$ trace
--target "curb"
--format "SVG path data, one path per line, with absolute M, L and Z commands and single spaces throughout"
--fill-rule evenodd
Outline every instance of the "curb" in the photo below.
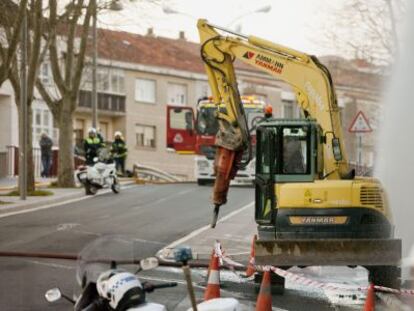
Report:
M 15 205 L 12 202 L 9 206 L 5 205 L 0 207 L 0 218 L 5 214 L 24 211 L 27 210 L 32 209 L 43 206 L 56 204 L 63 205 L 77 198 L 79 198 L 83 200 L 92 198 L 97 196 L 84 196 L 82 188 L 75 188 L 80 191 L 70 193 L 57 197 L 52 196 L 40 201 L 27 203 L 28 204 Z M 111 191 L 110 189 L 104 189 L 96 195 L 107 193 Z M 122 186 L 132 185 L 135 183 L 132 181 L 122 183 Z
M 18 188 L 18 185 L 14 185 L 12 186 L 0 187 L 0 191 L 12 191 Z M 43 187 L 48 186 L 52 183 L 50 182 L 35 182 L 35 187 Z

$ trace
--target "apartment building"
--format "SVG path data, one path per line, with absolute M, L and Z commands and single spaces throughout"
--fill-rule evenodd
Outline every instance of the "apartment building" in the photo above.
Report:
M 199 98 L 210 95 L 209 88 L 203 65 L 199 56 L 199 45 L 185 40 L 183 34 L 177 39 L 155 37 L 151 30 L 146 36 L 117 31 L 99 30 L 99 56 L 98 85 L 99 126 L 102 133 L 108 140 L 112 140 L 114 131 L 120 130 L 124 134 L 129 150 L 127 166 L 131 167 L 135 162 L 158 168 L 185 179 L 192 179 L 194 170 L 194 155 L 178 155 L 166 149 L 166 113 L 168 105 L 195 107 Z M 255 95 L 273 104 L 278 116 L 290 115 L 297 109 L 293 102 L 293 93 L 284 89 L 268 75 L 237 62 L 236 66 L 242 94 Z M 74 122 L 75 131 L 78 141 L 86 135 L 87 128 L 91 125 L 90 85 L 87 71 L 85 77 Z
M 108 141 L 112 140 L 114 131 L 120 131 L 124 134 L 129 151 L 126 167 L 131 168 L 135 162 L 158 168 L 185 179 L 193 179 L 194 155 L 178 155 L 166 149 L 166 115 L 167 105 L 177 105 L 195 107 L 199 98 L 210 94 L 209 88 L 203 65 L 199 55 L 199 44 L 187 41 L 182 33 L 175 39 L 156 37 L 151 29 L 145 36 L 131 33 L 99 29 L 98 34 L 98 97 L 99 127 L 102 134 Z M 350 120 L 356 111 L 363 109 L 372 121 L 371 126 L 376 129 L 379 112 L 378 107 L 378 75 L 371 72 L 365 72 L 355 64 L 336 57 L 321 58 L 332 71 L 343 116 L 348 149 L 351 160 L 355 160 L 356 139 L 347 132 Z M 235 64 L 241 95 L 254 95 L 273 105 L 275 117 L 300 117 L 300 111 L 295 102 L 295 96 L 290 87 L 265 73 L 238 62 Z M 17 111 L 12 93 L 6 82 L 0 90 L 0 136 L 0 153 L 8 145 L 18 145 L 17 126 Z M 74 140 L 79 144 L 87 134 L 87 130 L 91 125 L 91 69 L 85 68 L 78 106 L 74 118 Z M 39 133 L 47 132 L 57 140 L 59 135 L 53 127 L 53 118 L 45 103 L 37 96 L 33 106 L 33 143 L 37 144 Z M 370 137 L 364 140 L 364 163 L 371 165 L 373 161 L 373 148 Z M 41 78 L 53 85 L 50 68 L 46 60 L 40 71 Z M 369 135 L 376 136 L 375 131 Z

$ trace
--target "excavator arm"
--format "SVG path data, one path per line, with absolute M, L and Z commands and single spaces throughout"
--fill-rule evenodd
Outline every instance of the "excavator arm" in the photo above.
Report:
M 224 104 L 226 108 L 225 112 L 218 111 L 217 115 L 220 126 L 216 142 L 218 147 L 215 160 L 216 179 L 214 187 L 213 200 L 215 207 L 215 214 L 212 227 L 214 227 L 220 205 L 225 204 L 230 181 L 235 175 L 240 165 L 241 154 L 249 145 L 249 136 L 248 127 L 240 98 L 234 66 L 234 61 L 239 60 L 257 69 L 265 72 L 290 85 L 296 94 L 297 101 L 305 116 L 316 120 L 322 128 L 324 140 L 324 178 L 331 179 L 344 179 L 350 176 L 345 153 L 339 110 L 331 76 L 326 67 L 318 61 L 316 57 L 252 36 L 245 36 L 211 24 L 201 18 L 197 25 L 200 37 L 201 47 L 201 57 L 205 66 L 215 105 Z

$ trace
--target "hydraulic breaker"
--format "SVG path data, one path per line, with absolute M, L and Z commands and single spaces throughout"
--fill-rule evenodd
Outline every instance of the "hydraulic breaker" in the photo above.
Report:
M 214 206 L 213 219 L 211 225 L 213 229 L 216 225 L 218 217 L 220 206 L 227 202 L 227 196 L 230 184 L 230 182 L 235 176 L 241 162 L 243 151 L 237 151 L 231 150 L 221 147 L 217 147 L 217 148 L 214 166 L 214 170 L 216 177 L 213 190 L 213 202 Z

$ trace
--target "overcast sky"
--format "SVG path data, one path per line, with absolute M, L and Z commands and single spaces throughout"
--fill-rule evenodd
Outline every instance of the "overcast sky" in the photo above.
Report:
M 101 27 L 108 27 L 141 34 L 145 34 L 148 27 L 153 27 L 156 35 L 177 38 L 180 30 L 184 30 L 190 40 L 198 42 L 196 23 L 197 18 L 205 18 L 215 24 L 235 29 L 240 25 L 242 33 L 254 35 L 312 54 L 324 54 L 333 52 L 320 44 L 327 21 L 333 18 L 332 13 L 334 9 L 342 4 L 345 0 L 254 0 L 209 0 L 205 1 L 197 0 L 169 0 L 159 1 L 159 5 L 149 4 L 142 0 L 137 0 L 130 4 L 128 0 L 121 0 L 124 5 L 124 10 L 120 12 L 103 12 L 99 18 Z M 180 12 L 183 14 L 163 14 L 163 6 Z M 267 13 L 251 13 L 257 10 L 271 4 L 271 10 Z

